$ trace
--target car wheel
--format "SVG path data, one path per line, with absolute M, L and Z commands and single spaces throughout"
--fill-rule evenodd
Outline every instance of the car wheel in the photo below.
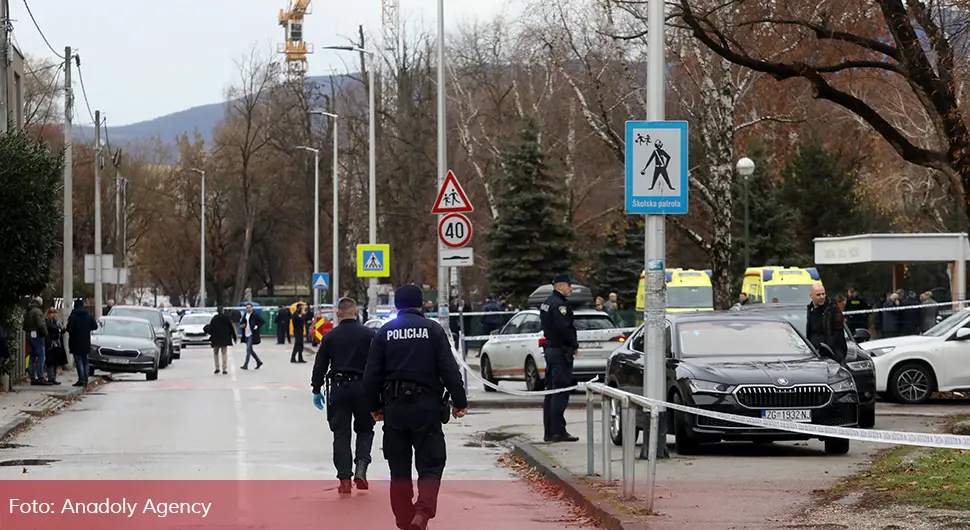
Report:
M 146 379 L 149 381 L 154 381 L 158 379 L 158 372 L 159 371 L 155 370 L 146 374 Z
M 181 348 L 177 349 L 176 349 L 173 354 L 173 359 L 180 359 L 181 357 Z
M 686 419 L 687 414 L 679 411 L 674 411 L 674 417 L 675 451 L 680 455 L 686 455 L 697 454 L 699 447 L 699 443 L 691 434 L 688 429 L 688 425 Z M 674 394 L 673 399 L 673 404 L 684 405 L 684 402 L 680 394 Z
M 873 404 L 860 407 L 859 412 L 859 427 L 866 429 L 874 427 L 876 414 L 875 405 L 873 402 Z
M 623 442 L 622 436 L 623 428 L 622 407 L 618 399 L 610 399 L 610 436 L 612 443 L 616 446 L 622 446 Z
M 825 453 L 839 455 L 848 453 L 850 446 L 850 440 L 838 438 L 824 438 Z
M 914 363 L 907 363 L 894 369 L 890 377 L 889 383 L 891 395 L 895 401 L 906 404 L 920 404 L 928 402 L 936 386 L 935 377 L 925 365 Z
M 492 384 L 497 384 L 497 382 L 493 375 L 489 359 L 487 355 L 483 355 L 480 362 L 480 370 L 482 379 Z M 484 385 L 485 391 L 488 392 L 497 392 L 497 390 L 487 385 Z
M 532 357 L 527 357 L 525 365 L 525 374 L 526 386 L 528 391 L 542 391 L 544 388 L 544 383 L 542 378 Z

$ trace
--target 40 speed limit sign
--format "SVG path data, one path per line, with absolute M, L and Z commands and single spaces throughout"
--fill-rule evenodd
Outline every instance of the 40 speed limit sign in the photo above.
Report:
M 438 229 L 439 238 L 444 245 L 450 248 L 460 248 L 465 246 L 471 241 L 472 231 L 472 225 L 469 219 L 463 215 L 459 214 L 448 214 L 443 217 L 439 224 Z

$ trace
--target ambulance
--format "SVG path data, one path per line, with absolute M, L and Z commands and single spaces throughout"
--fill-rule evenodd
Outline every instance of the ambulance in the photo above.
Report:
M 810 294 L 811 286 L 815 284 L 821 284 L 820 276 L 816 268 L 812 267 L 806 268 L 773 266 L 747 268 L 742 283 L 741 292 L 748 295 L 751 303 L 801 303 L 807 305 L 810 301 Z
M 713 311 L 713 293 L 711 279 L 711 270 L 677 269 L 665 269 L 667 312 Z M 636 307 L 638 313 L 642 314 L 645 308 L 644 298 L 645 272 L 642 272 L 638 285 Z

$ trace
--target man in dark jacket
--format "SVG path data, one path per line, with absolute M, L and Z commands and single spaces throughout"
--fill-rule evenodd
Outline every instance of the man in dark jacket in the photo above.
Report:
M 288 328 L 290 319 L 288 311 L 284 305 L 280 305 L 275 319 L 275 323 L 277 328 L 277 343 L 281 345 L 286 343 L 288 336 Z
M 872 307 L 859 295 L 859 291 L 854 287 L 847 290 L 846 312 L 863 311 L 869 311 Z M 850 328 L 853 332 L 857 329 L 869 329 L 869 313 L 859 313 L 847 316 L 847 322 Z
M 920 305 L 915 293 L 913 291 L 905 292 L 901 290 L 896 292 L 901 300 L 899 307 L 904 308 L 899 311 L 899 330 L 901 336 L 907 336 L 918 335 L 921 321 L 921 310 Z
M 32 385 L 36 386 L 40 385 L 45 386 L 52 384 L 45 380 L 46 342 L 47 326 L 42 308 L 43 298 L 37 297 L 30 301 L 28 312 L 24 320 L 23 328 L 27 335 L 29 350 L 29 365 L 28 370 Z
M 294 341 L 290 363 L 306 363 L 303 357 L 304 345 L 304 334 L 306 330 L 307 319 L 306 308 L 303 304 L 298 304 L 296 313 L 292 316 L 291 320 L 293 324 L 294 336 Z
M 847 346 L 844 329 L 844 316 L 836 303 L 826 296 L 826 292 L 823 284 L 812 284 L 811 289 L 811 302 L 807 305 L 806 336 L 816 349 L 821 351 L 821 345 L 825 344 L 831 349 L 836 361 L 843 363 L 847 353 Z
M 68 347 L 74 358 L 78 376 L 78 380 L 73 386 L 82 387 L 88 385 L 90 372 L 89 357 L 91 346 L 91 333 L 98 329 L 98 324 L 94 317 L 85 309 L 82 298 L 74 301 L 74 308 L 68 319 L 66 330 L 68 334 Z
M 220 353 L 222 357 L 221 362 L 221 374 L 227 374 L 227 359 L 228 355 L 227 348 L 233 345 L 237 341 L 236 331 L 230 319 L 224 312 L 223 307 L 218 307 L 217 312 L 203 329 L 210 339 L 210 344 L 213 349 L 215 368 L 214 374 L 220 373 Z
M 899 306 L 898 294 L 894 293 L 889 293 L 882 305 L 883 311 L 879 313 L 882 317 L 881 319 L 882 325 L 881 329 L 883 338 L 899 336 L 899 323 L 901 312 L 895 309 Z
M 250 358 L 254 359 L 256 363 L 255 369 L 259 369 L 263 363 L 256 354 L 253 347 L 261 343 L 260 327 L 265 323 L 260 314 L 255 311 L 252 303 L 247 303 L 245 307 L 245 312 L 241 316 L 239 325 L 242 337 L 247 346 L 245 361 L 241 369 L 248 370 Z

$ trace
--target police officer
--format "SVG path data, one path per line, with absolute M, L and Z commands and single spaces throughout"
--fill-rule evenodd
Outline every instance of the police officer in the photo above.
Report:
M 850 328 L 853 332 L 857 329 L 869 329 L 869 316 L 868 312 L 872 307 L 859 295 L 859 291 L 853 287 L 848 289 L 847 294 L 848 294 L 846 306 L 846 311 L 868 311 L 865 313 L 860 313 L 851 315 L 846 319 Z
M 390 470 L 390 498 L 397 528 L 404 530 L 425 530 L 429 520 L 435 517 L 441 477 L 446 463 L 446 443 L 442 428 L 443 414 L 449 413 L 443 392 L 448 391 L 452 399 L 451 415 L 456 418 L 464 417 L 468 404 L 460 371 L 453 355 L 448 333 L 435 321 L 421 315 L 422 291 L 415 284 L 400 286 L 395 292 L 395 306 L 399 311 L 396 318 L 384 325 L 378 332 L 371 345 L 364 378 L 365 398 L 375 420 L 384 421 L 383 451 Z M 418 479 L 418 498 L 413 504 L 412 452 Z
M 553 280 L 554 292 L 540 305 L 540 317 L 541 325 L 546 341 L 544 347 L 546 390 L 566 388 L 572 385 L 574 356 L 579 347 L 573 312 L 567 301 L 567 297 L 572 295 L 571 281 L 568 275 L 557 275 Z M 544 442 L 571 442 L 579 439 L 566 431 L 565 412 L 568 406 L 569 392 L 561 392 L 545 396 L 543 406 Z
M 343 298 L 337 303 L 336 314 L 339 324 L 322 338 L 314 364 L 311 383 L 314 405 L 322 411 L 328 402 L 328 422 L 333 435 L 333 459 L 339 482 L 338 493 L 351 494 L 351 477 L 359 490 L 369 489 L 366 473 L 370 464 L 375 422 L 364 398 L 363 376 L 369 350 L 375 332 L 361 324 L 358 319 L 357 302 L 349 298 Z M 351 426 L 356 436 L 356 453 L 351 452 Z M 326 384 L 328 396 L 321 395 L 321 389 Z M 352 462 L 357 467 L 352 471 Z

